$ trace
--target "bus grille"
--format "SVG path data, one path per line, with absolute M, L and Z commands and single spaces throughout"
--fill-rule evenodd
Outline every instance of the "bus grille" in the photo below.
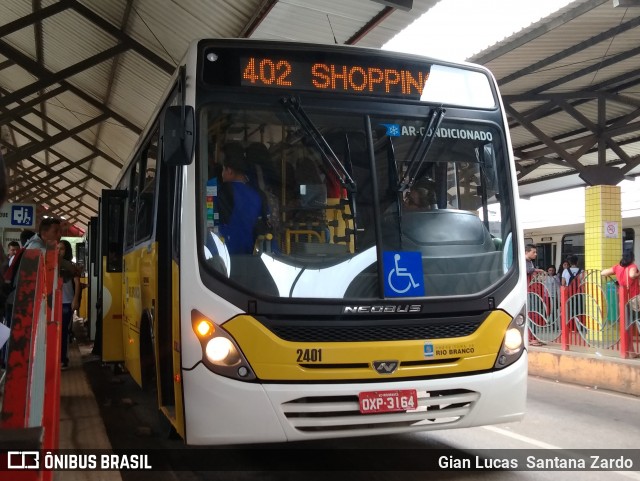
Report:
M 324 396 L 300 398 L 281 404 L 283 413 L 293 428 L 303 432 L 331 432 L 353 430 L 408 428 L 413 427 L 423 429 L 425 425 L 441 425 L 455 422 L 467 415 L 480 396 L 478 392 L 460 389 L 455 390 L 429 391 L 418 391 L 418 407 L 412 411 L 375 414 L 360 414 L 358 396 Z
M 401 325 L 377 325 L 343 326 L 337 327 L 333 325 L 326 326 L 318 325 L 274 325 L 268 326 L 272 332 L 283 340 L 295 342 L 358 342 L 438 339 L 462 337 L 472 334 L 481 324 L 482 320 L 454 323 Z

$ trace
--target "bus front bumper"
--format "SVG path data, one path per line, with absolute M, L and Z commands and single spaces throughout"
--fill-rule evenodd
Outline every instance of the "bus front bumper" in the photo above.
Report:
M 265 384 L 241 382 L 215 375 L 200 363 L 194 370 L 183 371 L 184 399 L 187 444 L 204 445 L 277 442 L 386 434 L 458 428 L 519 421 L 524 416 L 526 396 L 528 355 L 525 350 L 520 359 L 508 367 L 498 371 L 437 379 L 399 380 L 374 383 L 363 383 Z M 417 390 L 418 408 L 410 411 L 374 414 L 360 414 L 358 394 L 363 392 Z

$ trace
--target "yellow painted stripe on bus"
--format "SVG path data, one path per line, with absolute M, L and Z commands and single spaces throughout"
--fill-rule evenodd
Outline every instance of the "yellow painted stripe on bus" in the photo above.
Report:
M 139 386 L 142 386 L 140 359 L 140 323 L 142 311 L 142 292 L 140 278 L 140 261 L 142 254 L 142 248 L 138 248 L 125 254 L 123 264 L 124 268 L 123 273 L 124 278 L 123 287 L 124 323 L 125 365 L 130 375 Z
M 498 350 L 502 344 L 504 333 L 512 318 L 502 311 L 493 311 L 476 331 L 468 336 L 456 338 L 425 340 L 370 342 L 291 342 L 280 339 L 250 315 L 237 316 L 222 326 L 234 337 L 259 379 L 266 380 L 325 380 L 380 379 L 381 375 L 372 368 L 373 361 L 400 361 L 401 367 L 392 374 L 384 376 L 388 379 L 421 376 L 449 375 L 493 368 Z M 425 344 L 432 344 L 434 356 L 425 355 Z M 405 365 L 401 363 L 433 361 L 428 364 Z
M 180 280 L 179 267 L 177 263 L 173 260 L 172 265 L 172 341 L 174 384 L 175 416 L 172 422 L 179 435 L 183 438 L 185 437 L 185 421 L 183 405 L 183 384 L 181 378 L 181 359 L 180 344 L 181 340 L 180 333 L 180 313 L 179 284 Z
M 103 301 L 102 324 L 102 360 L 105 362 L 116 362 L 123 361 L 125 357 L 125 349 L 123 339 L 122 296 L 122 273 L 118 272 L 107 272 L 107 258 L 103 256 L 102 261 L 103 283 L 103 290 L 102 297 Z

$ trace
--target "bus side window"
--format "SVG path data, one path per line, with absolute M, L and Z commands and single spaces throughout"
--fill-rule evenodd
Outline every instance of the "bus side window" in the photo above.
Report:
M 137 205 L 139 188 L 140 166 L 140 160 L 139 158 L 134 161 L 130 175 L 128 187 L 127 210 L 125 225 L 125 248 L 131 248 L 134 244 Z
M 154 222 L 153 221 L 155 201 L 157 160 L 158 142 L 158 132 L 156 129 L 147 148 L 143 153 L 143 164 L 145 169 L 144 178 L 142 185 L 142 190 L 139 196 L 138 203 L 136 225 L 136 243 L 147 239 L 152 235 Z

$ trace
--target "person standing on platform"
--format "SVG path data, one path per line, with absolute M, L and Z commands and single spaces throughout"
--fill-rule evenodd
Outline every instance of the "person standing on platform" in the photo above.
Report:
M 61 237 L 61 223 L 60 219 L 53 217 L 45 217 L 40 223 L 38 233 L 31 237 L 24 246 L 26 248 L 39 248 L 46 251 L 46 245 L 48 241 L 54 241 L 57 243 Z
M 552 312 L 555 313 L 559 304 L 559 291 L 561 283 L 560 277 L 556 274 L 556 270 L 555 266 L 551 265 L 547 269 L 547 274 L 546 278 L 544 282 L 547 292 L 551 301 L 551 306 L 553 306 Z
M 572 282 L 577 278 L 578 278 L 583 271 L 578 265 L 579 259 L 577 255 L 571 255 L 569 258 L 570 267 L 564 270 L 562 274 L 561 283 L 562 286 L 567 286 L 572 285 Z
M 544 273 L 544 271 L 535 267 L 534 262 L 537 257 L 537 247 L 532 244 L 527 244 L 525 247 L 526 271 L 528 277 L 536 273 Z
M 23 242 L 23 247 L 14 255 L 4 276 L 5 287 L 9 293 L 6 300 L 5 309 L 5 323 L 10 329 L 13 311 L 13 305 L 15 297 L 17 277 L 18 270 L 23 252 L 28 248 L 38 248 L 44 251 L 46 250 L 46 242 L 50 240 L 57 242 L 60 240 L 61 232 L 60 219 L 52 217 L 46 217 L 40 222 L 38 235 L 30 231 L 23 231 L 21 234 L 21 242 Z
M 15 256 L 20 249 L 20 244 L 16 241 L 12 241 L 8 243 L 7 251 L 7 255 L 0 266 L 0 280 L 1 284 L 0 291 L 0 305 L 1 303 L 0 315 L 4 322 L 4 310 L 7 296 L 10 292 L 9 284 L 4 281 L 5 274 L 9 269 L 14 256 Z
M 12 241 L 8 243 L 7 250 L 7 255 L 6 257 L 0 266 L 0 278 L 4 278 L 5 274 L 9 268 L 13 258 L 17 253 L 20 249 L 20 243 L 16 241 Z
M 568 260 L 565 259 L 562 263 L 557 275 L 559 280 L 561 280 L 563 276 L 564 271 L 569 269 L 570 268 L 570 264 Z
M 626 251 L 623 255 L 619 263 L 611 267 L 601 271 L 601 276 L 608 276 L 615 275 L 618 285 L 623 288 L 628 290 L 628 297 L 630 306 L 633 314 L 637 317 L 639 308 L 637 295 L 640 295 L 640 272 L 635 262 L 635 257 L 632 251 Z
M 69 336 L 72 326 L 73 312 L 79 308 L 81 290 L 80 285 L 79 269 L 72 261 L 72 251 L 71 244 L 65 240 L 60 240 L 57 246 L 59 257 L 59 268 L 60 276 L 63 281 L 62 286 L 62 316 L 61 339 L 61 362 L 63 370 L 68 368 L 69 361 L 68 356 L 68 350 Z

